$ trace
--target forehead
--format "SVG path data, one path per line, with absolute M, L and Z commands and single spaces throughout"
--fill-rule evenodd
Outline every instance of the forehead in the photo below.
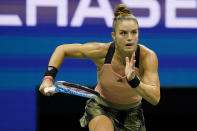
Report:
M 135 20 L 121 20 L 117 22 L 117 28 L 115 29 L 120 30 L 130 31 L 133 30 L 138 29 L 138 25 Z

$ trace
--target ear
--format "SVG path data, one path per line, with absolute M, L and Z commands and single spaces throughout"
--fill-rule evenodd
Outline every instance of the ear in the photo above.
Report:
M 111 32 L 111 35 L 114 41 L 115 41 L 115 33 L 113 32 Z

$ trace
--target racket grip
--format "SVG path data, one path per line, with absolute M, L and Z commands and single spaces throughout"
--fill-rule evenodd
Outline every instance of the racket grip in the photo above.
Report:
M 44 90 L 45 93 L 51 92 L 49 93 L 56 93 L 56 92 L 55 88 L 57 87 L 48 87 L 44 88 Z

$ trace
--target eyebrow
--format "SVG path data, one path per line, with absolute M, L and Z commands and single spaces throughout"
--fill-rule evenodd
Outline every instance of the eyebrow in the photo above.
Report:
M 134 31 L 139 30 L 137 28 L 130 31 Z M 128 31 L 123 29 L 122 29 L 119 31 Z

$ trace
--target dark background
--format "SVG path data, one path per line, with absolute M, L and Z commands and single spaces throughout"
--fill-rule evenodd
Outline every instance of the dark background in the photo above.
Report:
M 147 131 L 185 131 L 196 130 L 197 114 L 196 112 L 197 108 L 196 99 L 197 101 L 197 89 L 187 87 L 180 89 L 175 89 L 170 87 L 166 87 L 161 89 L 161 98 L 159 103 L 157 106 L 153 106 L 144 100 L 143 101 L 143 105 L 145 120 Z M 43 96 L 41 93 L 37 92 L 37 130 L 40 131 L 46 130 L 51 131 L 55 130 L 59 131 L 71 129 L 69 130 L 75 130 L 88 131 L 88 128 L 81 128 L 79 122 L 80 117 L 83 115 L 85 103 L 87 99 L 80 97 L 71 95 L 63 94 L 56 94 L 51 97 Z

